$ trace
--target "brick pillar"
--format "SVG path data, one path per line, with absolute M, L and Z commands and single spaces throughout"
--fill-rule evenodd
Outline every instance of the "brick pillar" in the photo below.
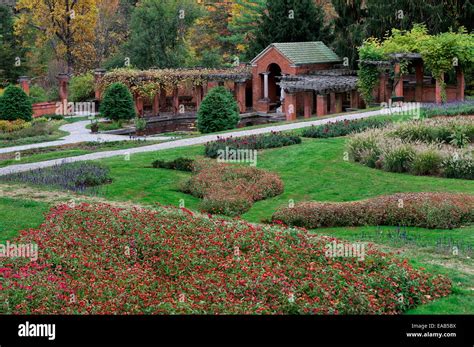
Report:
M 196 105 L 196 111 L 198 110 L 200 105 L 202 101 L 203 95 L 203 88 L 201 85 L 197 85 L 195 86 L 194 87 L 194 97 Z
M 351 108 L 359 108 L 359 95 L 357 91 L 358 90 L 351 90 L 351 98 L 350 102 Z
M 395 90 L 395 95 L 398 97 L 403 97 L 403 77 L 401 73 L 401 70 L 400 63 L 396 63 L 395 66 L 395 81 L 396 85 Z
M 457 100 L 462 101 L 464 101 L 464 95 L 465 83 L 464 74 L 461 68 L 459 66 L 456 68 L 457 86 Z
M 159 114 L 160 97 L 160 93 L 159 92 L 155 94 L 153 98 L 153 103 L 152 108 L 153 116 L 158 116 Z
M 379 102 L 385 102 L 387 101 L 387 97 L 386 86 L 387 81 L 386 76 L 387 78 L 385 71 L 384 71 L 380 74 L 379 79 L 380 79 L 379 92 Z
M 336 96 L 334 92 L 329 94 L 329 114 L 337 113 L 336 112 Z
M 143 116 L 143 98 L 137 95 L 135 97 L 135 107 L 137 115 L 138 116 L 140 117 Z
M 245 113 L 246 111 L 246 82 L 236 82 L 235 86 L 236 88 L 236 96 L 237 102 L 239 106 L 240 113 Z
M 319 94 L 317 96 L 317 116 L 323 116 L 327 114 L 327 95 L 323 95 Z
M 297 101 L 296 94 L 294 93 L 286 93 L 284 102 L 285 104 L 286 121 L 291 121 L 296 120 Z
M 175 87 L 173 91 L 173 112 L 174 114 L 178 114 L 179 108 L 179 98 L 178 87 Z
M 101 98 L 101 91 L 99 87 L 99 85 L 102 79 L 106 72 L 106 70 L 104 69 L 95 69 L 94 72 L 95 90 L 95 98 L 96 100 L 100 100 Z
M 423 102 L 423 85 L 424 69 L 422 61 L 418 62 L 415 68 L 416 77 L 415 96 L 415 101 L 418 102 Z
M 59 83 L 59 94 L 61 103 L 63 104 L 67 103 L 68 93 L 68 87 L 69 75 L 65 73 L 62 73 L 57 76 Z
M 335 106 L 335 113 L 341 113 L 343 110 L 343 94 L 341 93 L 336 93 Z
M 313 96 L 313 92 L 304 92 L 303 97 L 304 95 L 304 118 L 310 118 L 312 115 L 312 110 Z
M 18 82 L 23 91 L 28 95 L 29 95 L 30 88 L 29 87 L 30 79 L 26 76 L 20 76 L 18 80 Z
M 435 90 L 435 101 L 437 104 L 441 104 L 442 103 L 441 90 L 441 84 L 436 79 Z M 441 77 L 442 81 L 444 81 L 444 73 Z

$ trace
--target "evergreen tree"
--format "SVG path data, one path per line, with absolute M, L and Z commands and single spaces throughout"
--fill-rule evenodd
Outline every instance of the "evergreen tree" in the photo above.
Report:
M 13 34 L 13 16 L 11 8 L 5 5 L 0 5 L 0 87 L 8 85 L 10 83 L 16 83 L 19 76 L 25 74 L 26 69 L 26 65 L 23 58 L 24 54 L 24 50 L 20 48 Z
M 3 94 L 0 98 L 0 120 L 4 120 L 13 121 L 19 119 L 27 121 L 31 121 L 33 112 L 31 100 L 28 96 L 21 88 L 16 86 L 10 85 L 5 90 Z
M 212 89 L 207 93 L 200 106 L 197 115 L 197 127 L 200 132 L 207 133 L 216 132 L 235 128 L 240 120 L 238 106 L 232 94 L 228 90 L 221 86 Z
M 100 105 L 100 114 L 104 117 L 116 121 L 128 120 L 134 118 L 136 115 L 135 107 L 132 96 L 128 88 L 124 84 L 116 82 L 108 86 L 105 92 L 104 97 Z
M 126 56 L 130 58 L 131 65 L 142 69 L 154 67 L 159 68 L 170 68 L 183 66 L 188 54 L 188 48 L 185 41 L 185 33 L 199 15 L 199 9 L 192 0 L 143 0 L 138 2 L 132 14 L 130 39 L 125 47 Z
M 336 53 L 342 58 L 348 58 L 348 67 L 353 69 L 357 68 L 358 52 L 357 48 L 362 45 L 363 42 L 366 37 L 366 32 L 365 19 L 367 15 L 366 8 L 364 5 L 364 0 L 356 0 L 352 1 L 342 0 L 331 0 L 334 8 L 338 15 L 333 21 L 334 27 L 334 41 L 333 45 Z
M 321 7 L 315 4 L 313 0 L 267 0 L 266 13 L 260 19 L 255 39 L 251 44 L 249 52 L 251 56 L 255 56 L 267 46 L 272 43 L 277 42 L 291 42 L 322 41 L 329 44 L 332 41 L 331 28 L 324 23 L 324 12 Z

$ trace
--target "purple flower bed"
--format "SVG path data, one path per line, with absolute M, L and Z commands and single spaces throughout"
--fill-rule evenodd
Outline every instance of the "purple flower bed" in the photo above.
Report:
M 474 114 L 474 100 L 467 100 L 465 101 L 458 101 L 446 103 L 441 105 L 435 104 L 424 104 L 422 108 L 422 117 L 428 118 L 436 116 L 449 116 L 466 115 L 470 115 Z
M 9 182 L 18 182 L 44 186 L 48 186 L 72 191 L 82 193 L 92 191 L 90 188 L 99 186 L 111 182 L 110 173 L 108 168 L 96 163 L 88 162 L 77 162 L 57 165 L 50 167 L 37 169 L 29 171 L 12 174 L 0 177 L 0 181 Z

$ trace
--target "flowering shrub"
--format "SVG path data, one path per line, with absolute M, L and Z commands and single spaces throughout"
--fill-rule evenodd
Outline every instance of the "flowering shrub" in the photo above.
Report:
M 206 143 L 205 148 L 205 156 L 212 158 L 217 158 L 219 150 L 225 150 L 226 148 L 233 149 L 248 149 L 253 150 L 282 147 L 301 143 L 301 138 L 295 135 L 291 134 L 276 132 L 272 132 L 267 134 L 262 134 L 236 138 L 231 137 L 227 138 L 220 138 L 216 141 Z
M 351 133 L 363 131 L 370 128 L 383 128 L 392 121 L 387 118 L 382 119 L 372 118 L 365 118 L 367 119 L 349 120 L 340 121 L 325 123 L 327 124 L 316 126 L 312 126 L 303 130 L 302 135 L 303 137 L 316 138 L 327 138 L 332 137 L 345 136 Z
M 78 162 L 56 165 L 51 167 L 41 168 L 29 171 L 15 173 L 4 176 L 0 176 L 0 181 L 8 181 L 25 183 L 29 183 L 35 185 L 43 185 L 79 192 L 85 192 L 88 188 L 101 185 L 101 184 L 110 183 L 111 179 L 109 175 L 109 170 L 108 168 L 93 162 Z
M 397 225 L 449 229 L 474 222 L 474 196 L 465 194 L 439 193 L 402 193 L 378 197 L 360 201 L 335 203 L 305 202 L 296 205 L 292 208 L 286 207 L 275 212 L 272 217 L 273 220 L 280 221 L 288 225 L 310 228 L 347 226 L 376 225 Z
M 412 268 L 407 261 L 379 251 L 368 244 L 363 262 L 353 257 L 333 257 L 326 255 L 325 248 L 329 242 L 342 243 L 337 239 L 310 234 L 304 230 L 288 229 L 277 226 L 257 226 L 241 221 L 226 221 L 195 216 L 189 210 L 163 209 L 156 211 L 140 209 L 125 210 L 108 205 L 95 205 L 81 204 L 74 208 L 64 205 L 53 208 L 40 228 L 22 231 L 15 243 L 38 243 L 39 260 L 0 258 L 0 291 L 7 300 L 1 302 L 2 312 L 13 314 L 395 314 L 449 294 L 452 285 L 447 278 Z
M 254 201 L 261 200 L 281 194 L 283 191 L 283 183 L 278 175 L 252 167 L 235 166 L 222 163 L 212 163 L 210 160 L 198 162 L 195 167 L 196 173 L 182 187 L 182 191 L 203 199 L 200 208 L 206 212 L 231 216 L 239 215 L 247 211 L 252 205 Z

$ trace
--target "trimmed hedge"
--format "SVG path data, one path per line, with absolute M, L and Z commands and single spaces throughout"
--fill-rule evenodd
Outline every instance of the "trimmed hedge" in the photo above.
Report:
M 367 119 L 347 120 L 332 122 L 326 124 L 317 126 L 312 126 L 303 130 L 302 135 L 303 137 L 316 138 L 326 138 L 344 136 L 348 135 L 351 133 L 360 132 L 370 128 L 381 128 L 392 122 L 390 119 L 366 118 Z
M 157 160 L 152 163 L 153 168 L 160 168 L 176 170 L 182 171 L 186 171 L 190 172 L 193 171 L 194 164 L 194 160 L 192 159 L 181 157 L 171 161 Z
M 233 149 L 248 149 L 253 150 L 275 148 L 301 143 L 301 137 L 292 134 L 277 132 L 272 132 L 267 134 L 253 135 L 244 137 L 232 138 L 234 137 L 224 138 L 220 138 L 216 141 L 206 143 L 205 148 L 205 156 L 212 158 L 217 158 L 218 156 L 219 150 L 225 150 L 226 148 Z
M 3 94 L 0 98 L 0 120 L 8 120 L 12 121 L 16 120 L 21 119 L 25 121 L 31 121 L 33 112 L 31 100 L 29 96 L 19 87 L 10 85 L 5 89 Z
M 232 94 L 222 86 L 219 86 L 211 89 L 205 97 L 202 102 L 197 113 L 197 128 L 202 133 L 209 133 L 232 129 L 236 128 L 240 119 L 238 106 Z
M 293 208 L 288 207 L 282 208 L 275 212 L 271 218 L 275 221 L 280 221 L 288 225 L 309 228 L 355 226 L 371 225 L 412 226 L 430 228 L 450 229 L 474 222 L 474 196 L 465 194 L 443 193 L 402 193 L 392 195 L 375 197 L 370 199 L 352 202 L 331 203 L 313 202 L 305 202 L 297 204 Z

